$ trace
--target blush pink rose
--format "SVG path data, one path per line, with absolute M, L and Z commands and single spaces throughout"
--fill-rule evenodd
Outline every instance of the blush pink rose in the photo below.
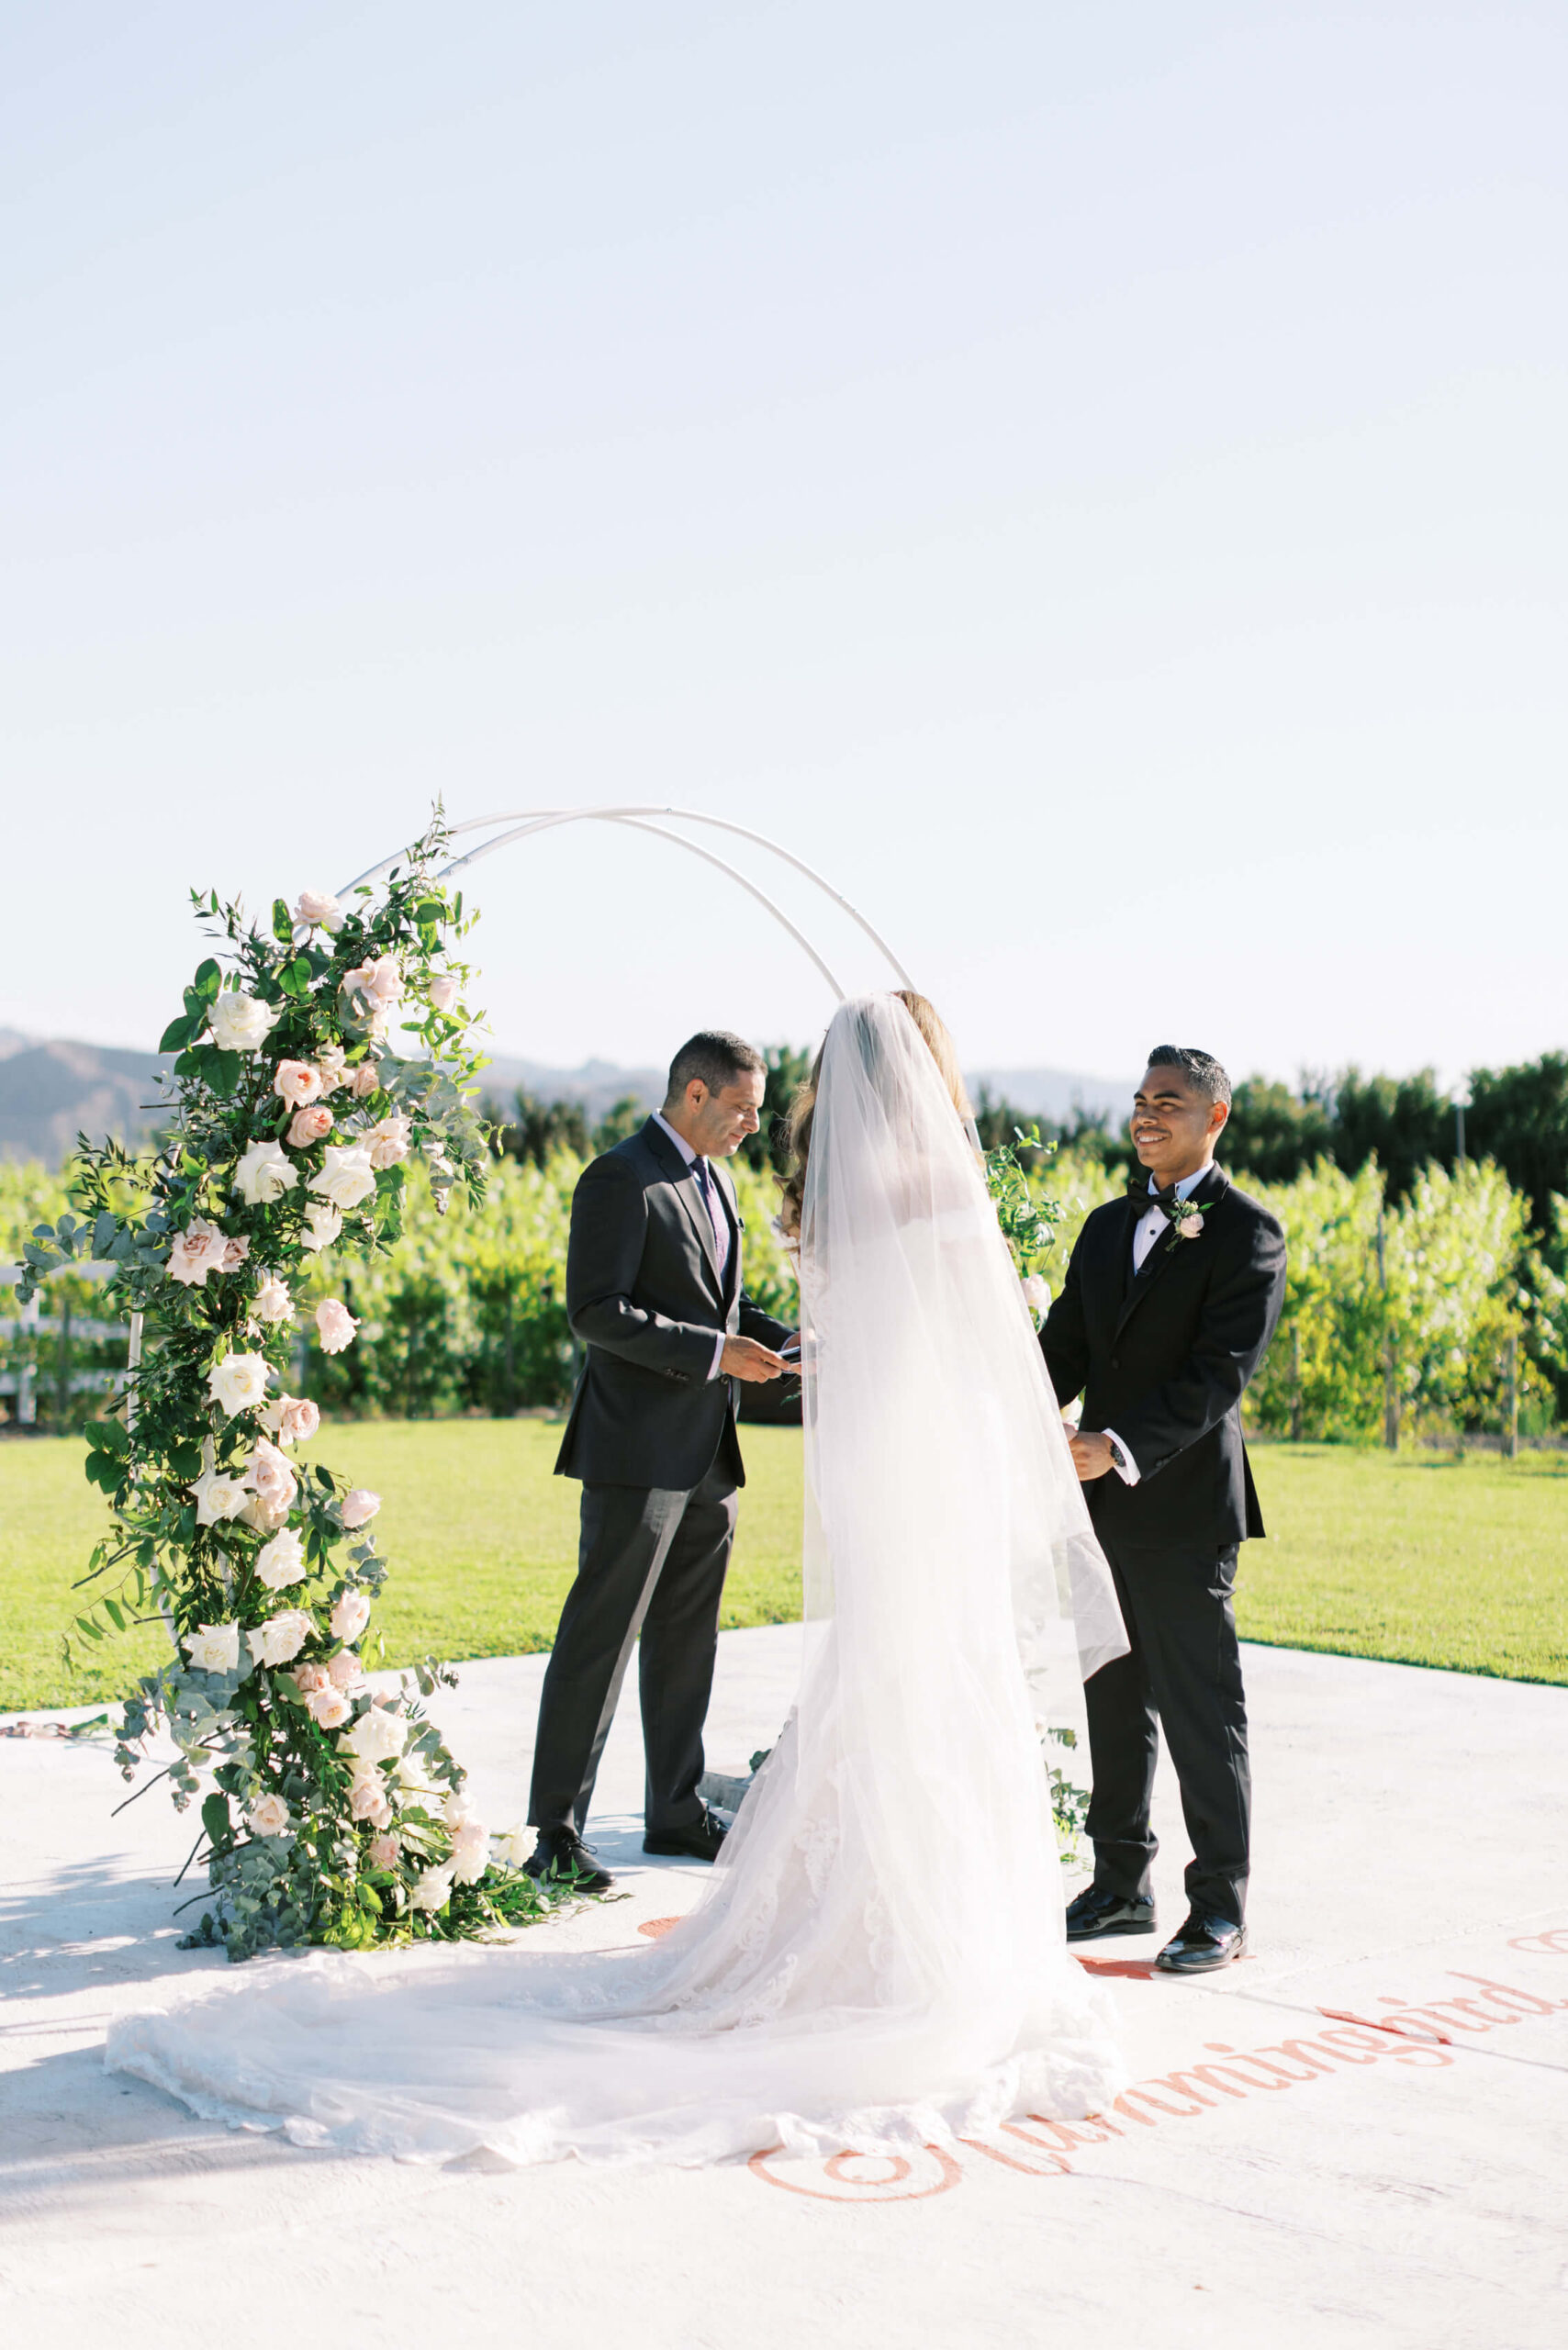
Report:
M 174 1237 L 168 1269 L 170 1278 L 180 1284 L 204 1288 L 208 1273 L 226 1270 L 226 1257 L 230 1243 L 225 1235 L 208 1219 L 196 1217 L 186 1229 Z
M 381 1497 L 368 1489 L 355 1488 L 345 1494 L 340 1506 L 341 1521 L 345 1529 L 354 1530 L 367 1523 L 377 1514 L 381 1505 Z
M 394 958 L 387 955 L 366 961 L 345 975 L 342 985 L 347 991 L 362 998 L 370 1009 L 386 1011 L 399 1002 L 403 993 L 402 975 Z
M 342 929 L 345 916 L 338 898 L 330 893 L 308 889 L 302 890 L 294 912 L 294 920 L 297 925 L 303 927 L 323 926 L 335 935 Z
M 332 1637 L 342 1642 L 350 1643 L 357 1639 L 368 1622 L 371 1611 L 369 1599 L 358 1590 L 348 1590 L 342 1593 L 331 1608 L 329 1622 Z
M 319 1727 L 327 1729 L 338 1729 L 349 1718 L 353 1710 L 350 1700 L 342 1691 L 330 1682 L 327 1685 L 312 1693 L 307 1699 L 307 1709 Z
M 364 1676 L 363 1664 L 357 1653 L 353 1649 L 344 1649 L 333 1657 L 327 1667 L 327 1673 L 334 1686 L 342 1690 L 353 1689 Z
M 319 1429 L 319 1411 L 316 1404 L 311 1400 L 279 1397 L 261 1415 L 263 1422 L 273 1433 L 278 1444 L 284 1446 L 309 1440 Z
M 226 1273 L 237 1270 L 249 1256 L 251 1245 L 249 1237 L 230 1237 L 225 1243 L 222 1261 L 218 1270 Z
M 289 1147 L 297 1149 L 309 1147 L 322 1140 L 331 1132 L 334 1121 L 332 1112 L 323 1103 L 319 1102 L 297 1110 L 286 1131 L 285 1139 Z
M 301 1695 L 307 1697 L 330 1685 L 330 1676 L 328 1667 L 316 1662 L 308 1662 L 297 1668 L 292 1677 Z
M 319 1304 L 315 1318 L 323 1351 L 330 1356 L 342 1352 L 353 1343 L 359 1324 L 339 1299 L 329 1298 Z
M 350 1808 L 353 1818 L 370 1823 L 378 1829 L 385 1829 L 394 1816 L 379 1770 L 354 1778 L 350 1789 Z
M 380 1120 L 365 1136 L 372 1168 L 380 1170 L 399 1163 L 409 1156 L 411 1141 L 411 1120 L 406 1115 L 391 1113 Z
M 366 1848 L 366 1861 L 374 1870 L 389 1870 L 396 1865 L 401 1849 L 399 1837 L 394 1832 L 383 1832 L 375 1837 Z
M 364 1101 L 380 1090 L 381 1082 L 378 1067 L 375 1059 L 366 1059 L 358 1064 L 353 1073 L 351 1089 L 353 1100 Z
M 431 976 L 428 988 L 429 1000 L 433 1009 L 442 1015 L 450 1014 L 457 1001 L 460 983 L 455 974 L 443 973 Z
M 278 1062 L 274 1074 L 272 1091 L 291 1106 L 298 1107 L 318 1100 L 321 1091 L 320 1071 L 311 1064 L 297 1060 L 286 1059 Z

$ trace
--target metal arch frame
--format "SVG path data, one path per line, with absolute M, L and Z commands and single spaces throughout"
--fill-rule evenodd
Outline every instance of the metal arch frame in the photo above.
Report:
M 912 988 L 913 980 L 884 939 L 847 899 L 813 868 L 766 835 L 732 822 L 698 811 L 651 805 L 497 812 L 468 820 L 451 828 L 454 836 L 498 824 L 508 828 L 447 865 L 441 878 L 448 878 L 512 841 L 568 823 L 597 821 L 615 823 L 678 844 L 731 878 L 759 902 L 801 947 L 841 1002 L 846 990 L 806 935 L 745 873 L 682 833 L 649 820 L 661 815 L 679 822 L 700 824 L 746 839 L 770 852 L 810 880 L 854 921 L 887 960 L 903 987 Z M 399 850 L 377 862 L 342 888 L 342 895 L 386 871 L 404 852 Z

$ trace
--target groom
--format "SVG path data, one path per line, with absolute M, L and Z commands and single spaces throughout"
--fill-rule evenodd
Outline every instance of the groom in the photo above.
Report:
M 1068 1908 L 1069 1940 L 1155 1930 L 1150 1870 L 1157 1845 L 1148 1822 L 1160 1723 L 1177 1774 L 1193 1858 L 1185 1874 L 1190 1916 L 1156 1964 L 1180 1975 L 1213 1971 L 1244 1953 L 1250 1794 L 1246 1714 L 1232 1598 L 1240 1541 L 1265 1532 L 1240 1431 L 1239 1398 L 1264 1355 L 1281 1312 L 1285 1284 L 1284 1231 L 1265 1207 L 1232 1185 L 1213 1155 L 1229 1115 L 1231 1082 L 1216 1060 L 1194 1049 L 1162 1046 L 1154 1051 L 1136 1097 L 1131 1135 L 1144 1175 L 1087 1219 L 1039 1340 L 1059 1401 L 1084 1394 L 1081 1430 L 1071 1446 L 1098 1537 L 1115 1579 L 1131 1650 L 1092 1677 L 1085 1689 L 1093 1785 L 1087 1826 L 1095 1852 L 1094 1883 Z
M 569 1324 L 588 1351 L 555 1472 L 583 1481 L 578 1572 L 566 1601 L 542 1694 L 529 1815 L 540 1836 L 526 1868 L 536 1876 L 574 1873 L 582 1890 L 601 1890 L 612 1882 L 581 1841 L 600 1758 L 633 1642 L 640 1639 L 639 1681 L 646 1773 L 644 1852 L 713 1861 L 726 1831 L 696 1792 L 705 1764 L 701 1738 L 715 1660 L 718 1615 L 744 1472 L 736 1436 L 733 1381 L 768 1382 L 790 1368 L 775 1349 L 793 1334 L 751 1304 L 741 1286 L 742 1226 L 731 1181 L 715 1167 L 758 1128 L 767 1067 L 755 1048 L 727 1031 L 697 1034 L 674 1057 L 665 1104 L 640 1130 L 586 1168 L 573 1197 L 566 1279 Z

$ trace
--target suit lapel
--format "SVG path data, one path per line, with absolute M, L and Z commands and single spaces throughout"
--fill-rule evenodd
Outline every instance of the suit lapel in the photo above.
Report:
M 722 1304 L 724 1301 L 724 1285 L 720 1277 L 716 1243 L 712 1225 L 695 1178 L 682 1156 L 651 1116 L 644 1129 L 644 1136 L 666 1175 L 669 1184 L 685 1212 L 700 1251 L 711 1285 Z M 732 1263 L 739 1252 L 732 1248 Z
M 1142 1267 L 1129 1281 L 1115 1327 L 1116 1337 L 1162 1276 L 1177 1249 L 1195 1244 L 1173 1240 L 1172 1228 L 1168 1225 L 1165 1233 L 1157 1237 Z M 1218 1200 L 1228 1186 L 1228 1179 L 1219 1166 L 1213 1166 L 1190 1196 L 1194 1204 L 1208 1205 Z M 1134 1211 L 1133 1225 L 1127 1231 L 1125 1262 L 1130 1266 L 1132 1232 L 1138 1219 L 1137 1202 L 1133 1198 L 1128 1204 Z

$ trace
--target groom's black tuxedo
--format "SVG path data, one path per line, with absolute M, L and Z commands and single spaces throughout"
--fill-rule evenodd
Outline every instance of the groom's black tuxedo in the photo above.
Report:
M 633 1645 L 641 1637 L 639 1673 L 646 1769 L 645 1823 L 655 1832 L 690 1827 L 704 1811 L 695 1789 L 704 1765 L 701 1738 L 715 1657 L 718 1612 L 744 1473 L 735 1430 L 733 1382 L 713 1373 L 721 1337 L 740 1333 L 774 1348 L 790 1333 L 746 1298 L 742 1284 L 742 1225 L 729 1176 L 708 1161 L 708 1179 L 729 1232 L 726 1262 L 698 1178 L 664 1128 L 651 1117 L 641 1130 L 588 1166 L 574 1193 L 566 1275 L 568 1320 L 588 1351 L 555 1470 L 583 1481 L 579 1565 L 565 1606 L 543 1689 L 529 1818 L 543 1829 L 584 1828 L 599 1760 Z
M 1062 1403 L 1082 1393 L 1084 1432 L 1112 1431 L 1137 1468 L 1136 1483 L 1112 1472 L 1085 1489 L 1096 1531 L 1114 1572 L 1132 1651 L 1092 1678 L 1086 1688 L 1094 1788 L 1089 1820 L 1099 1884 L 1124 1895 L 1147 1895 L 1155 1844 L 1148 1824 L 1159 1718 L 1172 1751 L 1194 1855 L 1186 1884 L 1193 1908 L 1241 1919 L 1247 1886 L 1249 1798 L 1245 1710 L 1232 1601 L 1238 1543 L 1264 1530 L 1240 1429 L 1239 1398 L 1267 1349 L 1284 1298 L 1285 1241 L 1278 1220 L 1213 1167 L 1192 1193 L 1193 1204 L 1206 1209 L 1201 1237 L 1183 1240 L 1168 1225 L 1135 1273 L 1132 1239 L 1148 1203 L 1134 1196 L 1101 1206 L 1089 1216 L 1040 1336 L 1047 1368 Z

